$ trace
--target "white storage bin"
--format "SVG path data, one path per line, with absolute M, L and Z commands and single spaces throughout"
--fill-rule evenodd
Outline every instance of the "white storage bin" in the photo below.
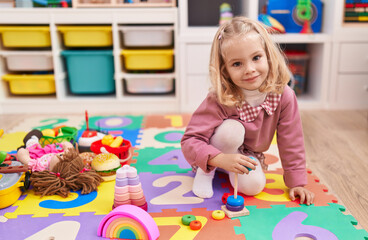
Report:
M 121 32 L 123 44 L 126 47 L 167 47 L 173 45 L 173 26 L 122 26 L 118 28 Z
M 0 8 L 14 8 L 14 2 L 10 0 L 0 0 Z
M 124 83 L 125 91 L 130 94 L 163 94 L 170 93 L 174 91 L 174 75 L 170 73 L 171 74 L 126 74 L 124 78 Z
M 37 51 L 10 51 L 8 52 L 2 52 L 1 54 L 6 60 L 6 64 L 9 71 L 49 71 L 53 70 L 53 64 L 52 53 L 49 51 L 45 52 Z

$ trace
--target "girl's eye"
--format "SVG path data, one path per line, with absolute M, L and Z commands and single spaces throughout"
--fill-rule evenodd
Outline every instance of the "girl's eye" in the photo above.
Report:
M 258 61 L 261 57 L 262 56 L 258 55 L 253 58 L 254 61 Z
M 232 64 L 232 66 L 237 67 L 241 66 L 241 63 L 240 62 L 236 62 Z

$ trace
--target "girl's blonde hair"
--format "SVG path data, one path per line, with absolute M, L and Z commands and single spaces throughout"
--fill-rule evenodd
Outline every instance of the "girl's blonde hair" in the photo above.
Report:
M 227 22 L 220 26 L 214 38 L 211 50 L 209 70 L 210 74 L 210 78 L 212 85 L 212 89 L 217 95 L 218 100 L 221 104 L 229 106 L 239 105 L 244 99 L 243 95 L 240 88 L 234 84 L 227 74 L 224 62 L 222 48 L 224 41 L 231 39 L 235 37 L 244 35 L 254 30 L 258 34 L 266 53 L 269 66 L 268 76 L 259 89 L 260 92 L 269 92 L 282 93 L 285 85 L 290 81 L 290 73 L 286 64 L 284 55 L 279 46 L 279 45 L 273 42 L 264 26 L 257 21 L 244 17 L 234 17 L 231 21 Z

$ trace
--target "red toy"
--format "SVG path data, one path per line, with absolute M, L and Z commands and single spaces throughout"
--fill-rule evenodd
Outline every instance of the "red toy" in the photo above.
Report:
M 130 152 L 131 144 L 129 140 L 124 139 L 122 144 L 118 147 L 111 147 L 108 145 L 106 145 L 102 144 L 102 140 L 99 140 L 92 143 L 90 148 L 91 150 L 92 151 L 97 154 L 104 152 L 104 148 L 108 153 L 112 153 L 118 156 L 120 160 L 127 160 L 130 158 L 131 154 Z M 102 152 L 101 150 L 102 147 Z
M 85 113 L 86 123 L 86 130 L 83 132 L 82 137 L 88 138 L 97 136 L 97 131 L 94 130 L 90 131 L 89 128 L 88 113 L 86 109 Z

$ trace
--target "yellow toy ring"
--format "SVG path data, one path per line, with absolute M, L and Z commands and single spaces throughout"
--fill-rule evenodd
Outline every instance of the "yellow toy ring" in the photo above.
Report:
M 224 211 L 220 210 L 216 210 L 212 212 L 212 218 L 216 220 L 222 220 L 225 216 L 225 215 Z

